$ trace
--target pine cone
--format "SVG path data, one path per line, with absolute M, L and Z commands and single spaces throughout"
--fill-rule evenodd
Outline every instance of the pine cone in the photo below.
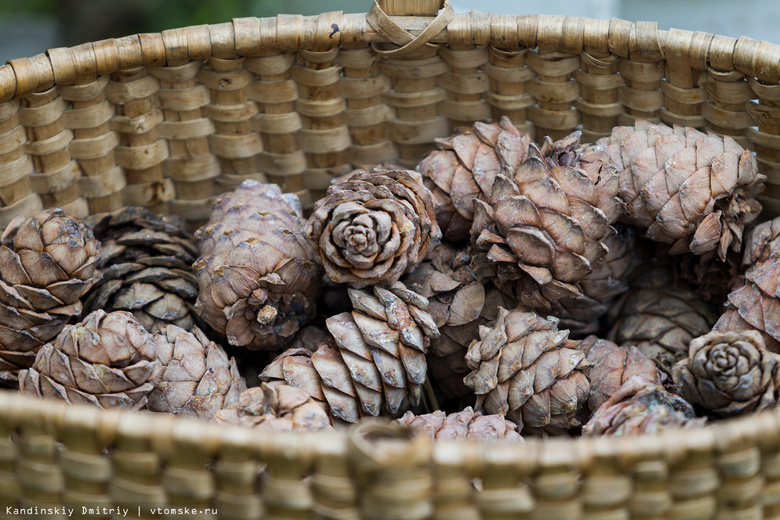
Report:
M 475 200 L 475 215 L 471 230 L 472 244 L 481 253 L 474 256 L 473 268 L 478 275 L 488 277 L 501 290 L 507 292 L 526 307 L 549 311 L 553 301 L 565 298 L 579 298 L 583 293 L 580 284 L 592 271 L 596 262 L 607 254 L 608 248 L 602 241 L 615 232 L 611 225 L 621 214 L 622 205 L 617 199 L 617 173 L 611 165 L 604 149 L 579 147 L 580 132 L 554 143 L 548 138 L 541 149 L 531 144 L 528 158 L 520 165 L 507 166 L 495 179 L 488 202 Z
M 236 402 L 241 392 L 246 389 L 245 380 L 240 376 L 235 360 L 229 359 L 223 348 L 211 341 L 195 326 L 191 333 L 173 325 L 169 325 L 154 335 L 154 341 L 146 345 L 152 349 L 147 352 L 142 351 L 148 359 L 157 359 L 162 368 L 154 379 L 154 389 L 149 396 L 147 408 L 152 411 L 208 420 L 218 411 Z
M 570 335 L 576 338 L 599 333 L 601 326 L 600 321 L 620 296 L 629 289 L 629 277 L 640 264 L 640 260 L 634 249 L 634 228 L 617 225 L 617 233 L 604 239 L 603 243 L 609 250 L 606 256 L 593 263 L 593 271 L 580 282 L 583 295 L 578 298 L 565 298 L 552 302 L 551 314 L 560 319 L 559 326 L 570 330 Z
M 100 277 L 98 270 L 100 244 L 81 220 L 66 216 L 61 209 L 47 209 L 30 217 L 16 216 L 4 231 L 0 240 L 0 348 L 0 381 L 11 386 L 17 386 L 18 369 L 32 366 L 39 348 L 57 336 L 71 319 L 80 317 L 82 312 L 81 298 Z
M 747 269 L 751 268 L 757 264 L 762 263 L 772 258 L 780 256 L 780 217 L 777 217 L 772 220 L 760 223 L 748 231 L 746 233 L 742 265 L 743 269 Z
M 471 344 L 467 356 L 467 363 L 473 371 L 465 377 L 465 382 L 478 396 L 476 409 L 491 414 L 502 414 L 517 425 L 520 433 L 527 432 L 559 434 L 579 425 L 578 414 L 585 407 L 589 392 L 589 382 L 584 370 L 587 366 L 584 352 L 577 350 L 577 342 L 567 339 L 568 331 L 558 331 L 556 318 L 545 319 L 531 312 L 517 311 L 510 312 L 502 308 L 493 326 L 480 326 L 480 340 Z
M 670 373 L 672 365 L 687 355 L 688 345 L 692 339 L 710 331 L 718 316 L 716 308 L 712 305 L 702 301 L 698 293 L 688 286 L 680 283 L 675 284 L 671 269 L 661 266 L 639 270 L 631 283 L 631 289 L 615 307 L 612 318 L 613 325 L 607 338 L 621 345 L 628 346 L 637 346 L 644 355 L 655 361 L 664 372 Z
M 223 424 L 242 425 L 266 431 L 317 431 L 325 429 L 332 429 L 329 418 L 323 407 L 303 391 L 285 384 L 271 385 L 262 382 L 261 387 L 255 387 L 244 390 L 235 402 L 228 407 L 217 412 L 214 416 L 215 423 Z
M 517 431 L 517 426 L 500 415 L 483 415 L 479 412 L 475 412 L 470 406 L 460 412 L 447 414 L 441 411 L 416 416 L 410 411 L 394 422 L 410 427 L 413 431 L 415 437 L 426 436 L 432 439 L 470 440 L 485 440 L 506 439 L 514 441 L 524 441 Z
M 437 221 L 446 239 L 455 242 L 468 240 L 474 213 L 474 200 L 478 198 L 484 200 L 492 193 L 492 186 L 496 175 L 507 165 L 516 165 L 522 163 L 527 155 L 531 140 L 529 135 L 518 130 L 507 117 L 502 117 L 499 123 L 487 123 L 477 122 L 470 128 L 458 128 L 452 137 L 435 139 L 438 148 L 429 152 L 417 166 L 417 171 L 423 175 L 425 185 L 432 191 Z
M 596 410 L 615 393 L 629 379 L 635 376 L 643 378 L 652 383 L 661 384 L 664 378 L 654 362 L 641 353 L 636 347 L 621 348 L 611 341 L 599 339 L 594 336 L 589 336 L 580 342 L 579 349 L 586 353 L 586 358 L 591 367 L 588 375 L 590 382 L 590 394 L 587 405 L 592 413 Z
M 688 358 L 680 361 L 673 368 L 673 378 L 679 395 L 693 404 L 701 406 L 719 416 L 728 417 L 761 410 L 776 406 L 778 402 L 778 368 L 780 357 L 768 351 L 759 332 L 752 330 L 741 332 L 712 332 L 692 340 Z
M 85 299 L 86 313 L 101 309 L 106 311 L 123 310 L 131 312 L 141 324 L 154 334 L 170 323 L 186 330 L 191 330 L 195 323 L 194 304 L 198 294 L 197 280 L 190 269 L 198 254 L 194 239 L 186 228 L 186 223 L 182 218 L 173 216 L 158 216 L 143 207 L 133 206 L 111 213 L 104 213 L 90 216 L 86 220 L 101 243 L 99 268 L 103 277 L 93 288 Z
M 635 376 L 626 381 L 615 394 L 602 404 L 583 428 L 583 436 L 612 435 L 632 435 L 657 433 L 669 428 L 701 428 L 705 423 L 707 418 L 697 418 L 691 405 L 682 398 L 668 392 L 658 385 L 650 382 L 641 377 Z
M 410 272 L 423 261 L 430 247 L 436 247 L 441 237 L 441 231 L 435 219 L 431 192 L 423 186 L 419 173 L 405 170 L 373 171 L 358 170 L 346 180 L 331 186 L 324 197 L 315 204 L 314 212 L 305 225 L 306 234 L 321 260 L 329 277 L 339 283 L 347 283 L 357 289 L 376 284 L 393 284 L 406 272 Z
M 425 357 L 431 338 L 437 337 L 439 333 L 435 323 L 426 310 L 428 303 L 426 299 L 397 282 L 387 288 L 373 286 L 373 295 L 361 290 L 349 289 L 355 311 L 327 318 L 326 325 L 333 337 L 335 345 L 321 344 L 313 354 L 303 349 L 285 352 L 268 366 L 261 375 L 263 381 L 283 381 L 305 391 L 315 399 L 326 402 L 330 413 L 338 420 L 353 424 L 363 415 L 380 416 L 383 408 L 388 415 L 398 415 L 408 404 L 419 405 L 427 370 Z
M 196 232 L 201 256 L 194 265 L 199 283 L 199 294 L 196 305 L 197 312 L 215 330 L 226 335 L 230 344 L 256 350 L 280 349 L 290 342 L 298 330 L 312 319 L 316 312 L 315 303 L 322 280 L 322 270 L 302 233 L 302 212 L 298 198 L 292 194 L 282 194 L 278 186 L 246 180 L 235 191 L 220 196 L 214 203 L 209 223 Z
M 117 311 L 108 314 L 100 309 L 88 315 L 79 324 L 66 326 L 53 342 L 43 346 L 39 351 L 32 367 L 19 373 L 19 388 L 22 393 L 34 394 L 44 398 L 61 400 L 70 403 L 88 403 L 103 409 L 114 408 L 140 409 L 146 404 L 148 396 L 154 387 L 152 380 L 159 369 L 159 363 L 152 357 L 147 357 L 141 353 L 154 352 L 154 338 L 129 312 Z
M 717 250 L 719 257 L 725 261 L 727 249 L 740 250 L 744 225 L 755 219 L 761 211 L 761 204 L 754 198 L 763 188 L 765 176 L 758 174 L 755 157 L 728 136 L 707 135 L 695 129 L 652 124 L 639 120 L 634 127 L 614 127 L 611 136 L 597 142 L 608 147 L 612 158 L 620 170 L 620 195 L 628 204 L 628 222 L 648 229 L 648 236 L 656 241 L 672 244 L 671 254 L 690 252 L 700 254 Z

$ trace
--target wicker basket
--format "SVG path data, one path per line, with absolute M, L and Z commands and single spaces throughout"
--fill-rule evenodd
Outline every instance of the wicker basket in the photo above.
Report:
M 8 62 L 0 72 L 0 224 L 45 206 L 60 206 L 77 216 L 138 204 L 183 216 L 195 226 L 207 217 L 212 198 L 248 177 L 277 182 L 312 203 L 335 177 L 356 167 L 394 159 L 412 167 L 437 137 L 449 134 L 456 125 L 506 115 L 528 132 L 559 137 L 579 127 L 588 142 L 638 118 L 712 129 L 754 149 L 769 185 L 762 201 L 771 216 L 780 213 L 780 45 L 678 30 L 658 31 L 656 24 L 563 17 L 457 14 L 433 1 L 386 2 L 363 14 L 329 13 L 313 17 L 289 15 L 186 28 L 92 43 Z M 199 516 L 232 518 L 437 519 L 570 518 L 780 518 L 780 413 L 766 413 L 692 432 L 624 439 L 530 440 L 522 445 L 387 440 L 397 434 L 373 423 L 344 434 L 261 435 L 247 429 L 50 403 L 0 391 L 0 516 L 9 514 L 6 505 L 50 507 L 59 504 L 105 506 L 130 505 L 130 516 L 152 516 L 147 507 L 195 506 Z M 60 517 L 57 510 L 45 509 L 37 516 Z

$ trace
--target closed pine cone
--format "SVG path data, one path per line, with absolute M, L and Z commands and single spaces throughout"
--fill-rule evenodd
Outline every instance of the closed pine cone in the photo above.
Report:
M 560 434 L 580 424 L 578 417 L 586 406 L 590 388 L 585 370 L 588 366 L 584 351 L 577 350 L 578 342 L 568 339 L 568 331 L 557 330 L 557 320 L 552 317 L 545 319 L 532 312 L 500 310 L 497 319 L 491 326 L 480 326 L 480 339 L 470 346 L 466 359 L 472 372 L 466 376 L 465 383 L 477 393 L 476 410 L 490 414 L 501 414 L 518 425 L 518 432 Z
M 101 260 L 99 266 L 103 278 L 92 288 L 85 301 L 86 312 L 102 309 L 108 312 L 115 310 L 125 310 L 131 312 L 141 324 L 154 334 L 170 323 L 190 331 L 195 323 L 194 303 L 198 295 L 198 284 L 191 267 L 198 255 L 194 237 L 187 231 L 186 223 L 182 218 L 170 215 L 159 216 L 142 207 L 131 206 L 112 213 L 106 213 L 89 216 L 86 220 L 101 243 Z
M 17 386 L 17 373 L 19 369 L 32 366 L 39 348 L 59 334 L 68 322 L 82 316 L 82 297 L 100 277 L 97 267 L 99 260 L 100 244 L 91 231 L 81 220 L 69 217 L 60 209 L 48 209 L 29 217 L 17 216 L 10 222 L 0 238 L 0 337 L 0 381 L 11 386 Z
M 612 158 L 620 169 L 620 195 L 628 204 L 628 222 L 648 229 L 647 235 L 654 240 L 670 244 L 672 255 L 691 251 L 699 255 L 714 250 L 724 261 L 728 248 L 740 251 L 745 224 L 755 219 L 761 211 L 761 205 L 755 198 L 762 190 L 765 177 L 757 172 L 756 160 L 749 150 L 745 150 L 728 136 L 707 135 L 693 128 L 651 124 L 646 121 L 638 121 L 634 127 L 614 127 L 611 136 L 600 139 L 598 143 L 608 147 Z
M 220 424 L 242 425 L 265 431 L 316 431 L 328 429 L 332 429 L 328 415 L 321 405 L 303 391 L 285 384 L 270 385 L 263 382 L 260 387 L 254 387 L 244 390 L 235 402 L 226 408 L 217 412 L 214 416 L 214 421 Z
M 441 411 L 420 415 L 415 415 L 410 411 L 394 422 L 408 426 L 413 430 L 415 436 L 427 436 L 433 439 L 468 440 L 485 440 L 506 439 L 514 441 L 522 441 L 523 439 L 517 431 L 517 426 L 500 415 L 483 415 L 479 412 L 475 412 L 470 406 L 460 412 L 447 414 Z
M 277 350 L 290 343 L 298 330 L 312 319 L 316 312 L 315 301 L 321 288 L 322 269 L 302 233 L 302 210 L 298 198 L 292 194 L 283 194 L 277 185 L 246 180 L 234 191 L 220 196 L 214 203 L 209 223 L 196 231 L 201 255 L 193 267 L 199 280 L 199 295 L 195 307 L 202 319 L 217 331 L 225 335 L 231 345 L 246 347 L 251 350 Z
M 159 362 L 148 354 L 155 352 L 153 336 L 127 311 L 116 311 L 108 314 L 99 310 L 86 316 L 79 324 L 66 326 L 53 342 L 45 345 L 40 349 L 32 367 L 19 373 L 19 386 L 20 392 L 72 403 L 87 403 L 103 409 L 113 408 L 140 409 L 146 404 L 149 395 L 154 388 L 153 380 L 159 369 Z

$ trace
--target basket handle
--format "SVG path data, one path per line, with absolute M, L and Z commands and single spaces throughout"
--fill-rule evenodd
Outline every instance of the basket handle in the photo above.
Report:
M 430 41 L 445 28 L 452 19 L 455 13 L 448 0 L 375 0 L 373 5 L 366 18 L 367 22 L 381 35 L 391 42 L 399 46 L 395 49 L 388 50 L 374 49 L 377 53 L 388 56 L 401 56 L 409 53 L 425 45 L 434 46 Z M 382 6 L 389 4 L 391 9 L 399 9 L 404 13 L 416 15 L 432 15 L 436 17 L 418 36 L 414 36 L 399 25 Z

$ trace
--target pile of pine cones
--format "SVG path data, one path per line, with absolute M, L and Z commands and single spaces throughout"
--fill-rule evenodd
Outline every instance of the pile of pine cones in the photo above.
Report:
M 579 133 L 537 145 L 506 118 L 496 123 L 478 123 L 438 142 L 413 171 L 389 168 L 358 170 L 336 182 L 306 220 L 296 196 L 250 180 L 216 199 L 209 222 L 191 236 L 182 220 L 133 207 L 79 221 L 54 208 L 30 217 L 16 217 L 0 239 L 0 381 L 25 393 L 51 399 L 174 414 L 271 430 L 340 428 L 371 416 L 386 416 L 434 438 L 503 438 L 521 440 L 521 435 L 618 435 L 656 432 L 669 427 L 699 428 L 707 421 L 776 407 L 780 401 L 780 219 L 760 223 L 757 196 L 764 187 L 754 156 L 730 138 L 645 122 L 618 128 L 595 144 L 581 144 Z

